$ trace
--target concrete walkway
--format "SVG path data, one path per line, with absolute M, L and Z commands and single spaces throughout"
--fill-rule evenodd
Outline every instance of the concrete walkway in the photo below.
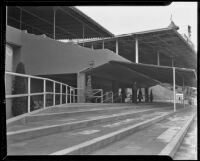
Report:
M 184 139 L 179 148 L 175 154 L 173 158 L 175 160 L 197 160 L 197 117 L 196 117 L 188 130 L 186 135 Z
M 120 141 L 114 143 L 109 146 L 103 148 L 93 152 L 89 154 L 91 155 L 157 155 L 171 140 L 179 131 L 184 125 L 187 121 L 196 111 L 196 109 L 190 108 L 187 109 L 187 110 L 179 112 L 176 114 L 147 128 L 137 132 L 126 138 Z
M 92 126 L 67 132 L 62 132 L 41 137 L 24 141 L 21 141 L 16 143 L 12 143 L 7 146 L 8 154 L 9 155 L 45 155 L 50 154 L 63 149 L 68 148 L 73 146 L 98 137 L 108 134 L 121 128 L 124 128 L 134 124 L 140 123 L 141 122 L 164 114 L 169 112 L 169 110 L 165 110 L 161 109 L 160 111 L 149 113 L 151 114 L 144 114 L 141 116 L 136 116 L 133 118 L 128 118 L 121 120 L 117 120 L 112 122 L 107 122 Z

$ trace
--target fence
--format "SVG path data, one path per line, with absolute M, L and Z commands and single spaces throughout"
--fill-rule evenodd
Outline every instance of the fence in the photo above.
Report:
M 12 102 L 14 101 L 8 101 L 12 99 L 16 99 L 25 98 L 23 100 L 26 105 L 27 109 L 20 114 L 26 113 L 29 113 L 33 111 L 38 109 L 43 108 L 70 103 L 74 103 L 78 102 L 78 90 L 83 90 L 81 89 L 75 88 L 66 84 L 50 79 L 46 78 L 17 73 L 11 72 L 5 72 L 6 96 L 6 105 L 7 107 L 7 101 L 13 109 Z M 17 77 L 24 78 L 25 88 L 25 93 L 19 93 L 13 94 L 12 89 L 13 80 L 17 78 Z

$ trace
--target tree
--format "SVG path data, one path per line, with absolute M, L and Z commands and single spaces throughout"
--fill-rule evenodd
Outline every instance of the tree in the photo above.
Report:
M 150 102 L 153 102 L 153 95 L 152 90 L 151 88 L 150 97 Z
M 16 116 L 27 112 L 27 97 L 15 97 L 17 98 L 13 98 L 12 111 L 13 116 Z M 14 81 L 13 90 L 12 94 L 22 94 L 26 93 L 26 79 L 23 77 L 19 76 L 15 76 Z M 18 63 L 18 64 L 16 68 L 16 73 L 26 74 L 25 73 L 25 68 L 23 63 L 22 62 Z
M 91 77 L 89 74 L 87 78 L 86 92 L 86 102 L 92 102 L 93 95 L 92 88 Z

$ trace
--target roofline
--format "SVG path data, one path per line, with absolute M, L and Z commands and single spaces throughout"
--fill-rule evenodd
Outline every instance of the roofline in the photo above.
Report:
M 111 36 L 114 36 L 114 34 L 109 31 L 94 20 L 90 17 L 74 6 L 70 6 L 72 7 L 68 7 L 70 8 L 79 14 L 80 14 L 85 18 L 92 23 L 93 23 L 105 32 Z
M 120 37 L 134 36 L 144 34 L 156 32 L 165 31 L 170 30 L 174 30 L 174 28 L 172 27 L 165 27 L 167 28 L 153 29 L 154 30 L 141 31 L 132 33 L 124 34 L 116 35 L 112 37 L 100 38 L 97 40 L 91 40 L 93 39 L 89 40 L 85 40 L 84 43 L 91 42 L 95 42 L 104 40 L 113 39 L 122 38 Z M 84 42 L 82 42 L 77 43 L 80 44 Z
M 127 63 L 137 65 L 146 66 L 151 67 L 162 68 L 169 69 L 173 69 L 173 67 L 167 66 L 161 66 L 150 64 L 137 63 L 131 62 L 125 62 L 113 60 L 108 61 L 112 63 L 112 62 L 116 63 L 114 62 L 119 63 Z M 195 69 L 188 68 L 184 68 L 176 67 L 174 68 L 180 71 L 187 71 L 196 73 Z

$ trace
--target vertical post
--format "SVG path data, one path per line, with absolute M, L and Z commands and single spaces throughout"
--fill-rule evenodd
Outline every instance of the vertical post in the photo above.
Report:
M 43 79 L 43 94 L 44 92 L 43 97 L 43 106 L 45 109 L 46 105 L 46 81 L 47 80 Z
M 8 7 L 6 5 L 6 27 L 8 24 Z
M 85 34 L 84 36 L 85 33 L 85 29 L 83 24 L 82 27 L 83 25 L 82 31 L 83 29 L 82 33 L 83 31 L 82 35 L 83 34 L 82 36 L 83 40 L 83 48 L 84 46 L 84 40 Z
M 104 49 L 104 40 L 103 38 L 102 45 L 102 49 Z
M 116 39 L 116 55 L 120 54 L 118 52 L 118 39 Z
M 66 105 L 68 102 L 68 89 L 66 84 L 65 88 L 66 86 Z
M 174 112 L 176 112 L 176 92 L 175 89 L 176 91 L 175 86 L 176 82 L 175 79 L 176 81 L 175 74 L 175 67 L 173 67 L 173 87 L 174 101 Z
M 183 88 L 182 86 L 183 94 L 183 105 L 185 109 L 185 104 L 184 97 L 185 99 L 184 91 L 185 87 L 184 80 L 184 76 L 183 79 Z
M 160 54 L 158 50 L 157 55 L 157 65 L 160 66 Z
M 135 38 L 135 63 L 139 63 L 138 54 L 138 49 L 139 51 L 138 44 L 138 40 L 139 39 Z
M 74 87 L 73 94 L 73 103 L 75 103 L 75 89 Z
M 53 37 L 55 41 L 56 38 L 56 8 L 54 6 L 53 11 Z
M 172 67 L 174 67 L 174 59 L 172 57 Z
M 31 95 L 30 97 L 31 91 L 31 79 L 32 78 L 28 77 L 28 113 L 32 112 L 31 111 L 30 108 L 31 104 L 30 106 L 31 102 Z
M 72 102 L 71 97 L 71 93 L 72 91 L 70 86 L 70 104 Z
M 112 93 L 112 104 L 113 102 L 113 91 Z
M 62 84 L 60 84 L 60 104 L 62 104 Z
M 22 20 L 22 9 L 20 7 L 20 30 L 22 30 L 21 22 Z
M 103 90 L 101 90 L 101 103 L 103 103 Z
M 93 50 L 94 49 L 93 42 L 91 45 L 91 49 Z
M 55 89 L 56 85 L 54 80 L 53 85 L 53 106 L 55 106 L 55 95 L 56 97 L 55 93 Z

